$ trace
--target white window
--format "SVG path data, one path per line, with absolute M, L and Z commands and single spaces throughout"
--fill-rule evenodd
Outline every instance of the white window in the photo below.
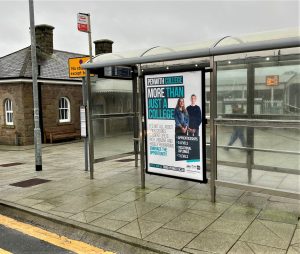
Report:
M 13 125 L 13 112 L 12 101 L 10 99 L 6 99 L 4 104 L 5 112 L 5 124 L 8 125 Z
M 65 97 L 61 97 L 59 100 L 59 122 L 70 122 L 70 103 L 69 99 Z

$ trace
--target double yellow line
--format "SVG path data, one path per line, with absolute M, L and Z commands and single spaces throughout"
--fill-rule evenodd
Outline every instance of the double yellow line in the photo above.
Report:
M 0 248 L 0 254 L 12 254 L 12 253 Z
M 66 237 L 57 235 L 58 234 L 53 233 L 37 227 L 33 226 L 29 224 L 23 223 L 11 218 L 1 215 L 0 216 L 0 224 L 8 228 L 16 230 L 22 233 L 33 237 L 47 242 L 51 244 L 76 253 L 81 254 L 114 254 L 113 252 L 109 252 L 104 250 L 82 242 L 76 240 L 72 240 Z M 0 248 L 0 254 L 12 254 L 4 250 Z

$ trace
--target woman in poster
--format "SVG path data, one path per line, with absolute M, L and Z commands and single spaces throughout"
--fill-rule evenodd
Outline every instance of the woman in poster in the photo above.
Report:
M 175 135 L 185 135 L 189 134 L 187 133 L 189 124 L 189 118 L 188 113 L 185 107 L 184 99 L 183 98 L 179 98 L 176 106 L 174 115 L 175 117 Z

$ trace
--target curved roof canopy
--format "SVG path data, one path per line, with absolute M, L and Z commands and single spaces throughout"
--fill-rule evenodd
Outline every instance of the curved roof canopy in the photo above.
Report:
M 130 65 L 168 61 L 213 56 L 257 51 L 262 50 L 278 49 L 283 48 L 299 47 L 300 43 L 299 28 L 294 28 L 296 29 L 280 30 L 253 34 L 237 37 L 227 36 L 211 41 L 197 43 L 193 43 L 168 47 L 155 46 L 148 49 L 143 49 L 139 50 L 116 53 L 103 54 L 95 56 L 92 63 L 82 64 L 83 68 L 90 69 L 95 69 L 107 66 L 122 65 Z

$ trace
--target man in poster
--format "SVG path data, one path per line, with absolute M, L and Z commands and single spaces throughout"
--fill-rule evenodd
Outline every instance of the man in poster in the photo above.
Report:
M 197 98 L 195 94 L 192 94 L 191 97 L 191 105 L 187 107 L 187 111 L 189 116 L 189 124 L 188 131 L 189 135 L 194 136 L 199 136 L 199 127 L 201 123 L 202 116 L 201 115 L 201 110 L 200 108 L 196 103 Z

